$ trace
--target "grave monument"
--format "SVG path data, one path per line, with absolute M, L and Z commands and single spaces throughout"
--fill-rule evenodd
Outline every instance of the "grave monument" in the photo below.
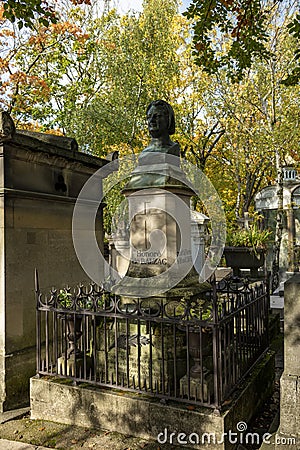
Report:
M 206 447 L 205 437 L 216 436 L 218 440 L 206 442 L 214 450 L 236 450 L 237 442 L 231 443 L 226 437 L 231 430 L 237 435 L 239 423 L 246 425 L 272 389 L 273 355 L 267 354 L 267 307 L 269 300 L 264 285 L 254 291 L 247 284 L 237 287 L 234 282 L 224 280 L 224 288 L 212 286 L 207 282 L 199 282 L 199 275 L 193 266 L 196 260 L 191 251 L 191 220 L 190 199 L 196 192 L 182 168 L 179 145 L 170 139 L 175 130 L 174 112 L 166 101 L 159 100 L 151 103 L 147 109 L 147 118 L 151 141 L 139 156 L 137 166 L 132 172 L 123 192 L 128 201 L 129 223 L 130 247 L 130 260 L 125 276 L 112 287 L 113 292 L 93 293 L 91 307 L 77 309 L 79 298 L 74 297 L 72 313 L 75 327 L 76 319 L 83 318 L 81 343 L 83 352 L 74 359 L 74 372 L 66 374 L 56 358 L 56 370 L 46 364 L 44 355 L 40 355 L 38 375 L 48 373 L 48 378 L 36 376 L 31 379 L 31 417 L 120 431 L 149 439 L 157 439 L 166 434 L 197 438 L 191 444 L 198 449 Z M 84 383 L 77 386 L 56 382 L 54 378 L 57 374 L 77 381 L 81 379 Z M 53 327 L 54 341 L 59 342 L 61 338 L 57 333 L 58 327 Z M 259 311 L 261 320 L 252 320 Z M 88 367 L 89 357 L 93 360 L 93 367 Z M 57 314 L 56 306 L 50 312 Z M 69 338 L 63 336 L 66 345 Z M 255 360 L 261 363 L 254 367 Z M 122 395 L 114 389 L 123 391 Z M 88 349 L 87 342 L 92 344 Z
M 195 269 L 192 256 L 191 239 L 191 220 L 190 199 L 195 193 L 192 185 L 180 167 L 180 149 L 178 143 L 172 141 L 169 136 L 175 133 L 175 121 L 173 109 L 168 103 L 162 100 L 151 102 L 146 111 L 149 132 L 151 137 L 150 143 L 139 155 L 138 164 L 131 174 L 129 181 L 123 190 L 128 202 L 130 226 L 130 261 L 125 277 L 113 287 L 116 294 L 120 295 L 125 308 L 135 307 L 135 298 L 149 298 L 149 310 L 156 305 L 151 300 L 164 302 L 165 308 L 169 308 L 172 301 L 176 302 L 199 297 L 211 287 L 208 282 L 199 283 L 199 275 Z M 161 355 L 162 337 L 157 336 L 153 339 L 152 358 L 152 371 L 158 383 L 162 369 L 167 384 L 173 386 L 176 381 L 172 379 L 174 361 L 168 350 L 173 344 L 172 329 L 166 328 L 164 332 L 166 350 Z M 185 332 L 177 334 L 176 345 L 181 355 L 177 362 L 176 373 L 181 380 L 180 384 L 183 394 L 187 388 L 188 380 L 186 376 L 185 352 L 184 348 Z M 149 360 L 149 346 L 144 346 L 140 351 L 145 361 Z M 196 380 L 192 386 L 199 386 L 199 372 L 191 370 L 192 375 Z M 207 381 L 204 375 L 203 383 L 207 391 L 211 387 L 211 377 Z M 150 339 L 145 328 L 143 336 L 145 342 Z M 142 369 L 147 376 L 149 368 L 146 363 Z M 164 369 L 160 368 L 162 357 L 166 362 Z M 131 333 L 136 334 L 137 330 L 133 329 Z M 100 350 L 100 362 L 103 356 Z M 125 367 L 120 370 L 125 373 Z
M 109 161 L 81 153 L 74 138 L 16 129 L 13 121 L 7 112 L 0 112 L 0 294 L 0 412 L 26 404 L 29 394 L 29 379 L 36 371 L 36 345 L 34 282 L 34 269 L 37 268 L 42 275 L 42 288 L 49 289 L 56 283 L 74 285 L 80 280 L 84 282 L 89 280 L 79 263 L 73 246 L 71 225 L 74 205 L 81 189 L 89 178 Z M 100 245 L 103 246 L 102 205 L 97 216 L 96 231 Z
M 274 447 L 278 450 L 286 449 L 291 450 L 299 448 L 300 440 L 300 392 L 299 388 L 300 382 L 300 339 L 299 335 L 300 317 L 299 295 L 300 293 L 300 273 L 295 273 L 284 285 L 284 371 L 281 376 L 280 383 L 280 424 Z
M 191 246 L 191 224 L 190 199 L 195 193 L 191 184 L 180 167 L 180 151 L 179 144 L 171 140 L 170 136 L 175 133 L 175 121 L 173 109 L 168 103 L 162 100 L 151 102 L 147 109 L 147 117 L 148 127 L 151 138 L 149 145 L 139 155 L 137 167 L 133 171 L 129 181 L 123 190 L 124 194 L 128 201 L 130 226 L 130 262 L 125 276 L 114 288 L 115 293 L 124 297 L 156 297 L 168 299 L 172 298 L 176 299 L 197 295 L 209 287 L 208 283 L 199 284 L 199 276 L 193 265 Z

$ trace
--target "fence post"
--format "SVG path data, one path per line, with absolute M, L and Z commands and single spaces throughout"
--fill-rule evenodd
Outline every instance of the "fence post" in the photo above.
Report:
M 219 353 L 220 349 L 219 342 L 219 335 L 220 331 L 218 321 L 219 323 L 218 312 L 218 301 L 216 281 L 215 274 L 211 280 L 212 288 L 212 304 L 213 326 L 213 361 L 214 383 L 214 393 L 215 413 L 219 415 L 221 407 L 221 387 L 220 370 Z
M 36 373 L 39 378 L 41 355 L 41 314 L 39 309 L 40 293 L 39 285 L 38 272 L 36 268 L 35 269 L 35 288 L 36 310 Z

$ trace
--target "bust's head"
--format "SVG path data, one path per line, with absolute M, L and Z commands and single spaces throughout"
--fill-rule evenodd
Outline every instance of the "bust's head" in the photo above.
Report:
M 148 126 L 150 134 L 154 138 L 159 137 L 165 134 L 171 135 L 175 133 L 175 120 L 173 108 L 172 109 L 171 105 L 163 100 L 156 100 L 150 103 L 146 111 Z

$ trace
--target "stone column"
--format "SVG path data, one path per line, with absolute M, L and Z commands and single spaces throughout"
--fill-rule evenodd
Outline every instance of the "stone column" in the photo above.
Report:
M 294 271 L 295 267 L 294 255 L 295 235 L 295 229 L 294 210 L 290 207 L 287 211 L 287 222 L 288 242 L 288 270 L 292 272 Z
M 280 412 L 280 424 L 279 433 L 276 437 L 276 448 L 281 449 L 291 449 L 296 450 L 300 442 L 300 304 L 299 300 L 300 294 L 300 274 L 296 274 L 285 283 L 284 296 L 285 301 L 284 322 L 284 370 L 280 382 L 281 395 Z

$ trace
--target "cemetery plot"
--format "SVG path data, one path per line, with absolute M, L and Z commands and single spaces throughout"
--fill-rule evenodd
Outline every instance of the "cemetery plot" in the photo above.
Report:
M 268 298 L 266 282 L 252 284 L 236 279 L 227 279 L 217 283 L 212 280 L 212 289 L 194 297 L 170 299 L 155 297 L 143 299 L 123 297 L 107 292 L 101 287 L 93 285 L 87 287 L 81 286 L 74 290 L 53 290 L 47 295 L 43 295 L 37 286 L 37 374 L 63 378 L 71 378 L 75 382 L 82 382 L 104 387 L 216 408 L 221 408 L 223 402 L 227 400 L 248 372 L 261 358 L 268 348 Z

